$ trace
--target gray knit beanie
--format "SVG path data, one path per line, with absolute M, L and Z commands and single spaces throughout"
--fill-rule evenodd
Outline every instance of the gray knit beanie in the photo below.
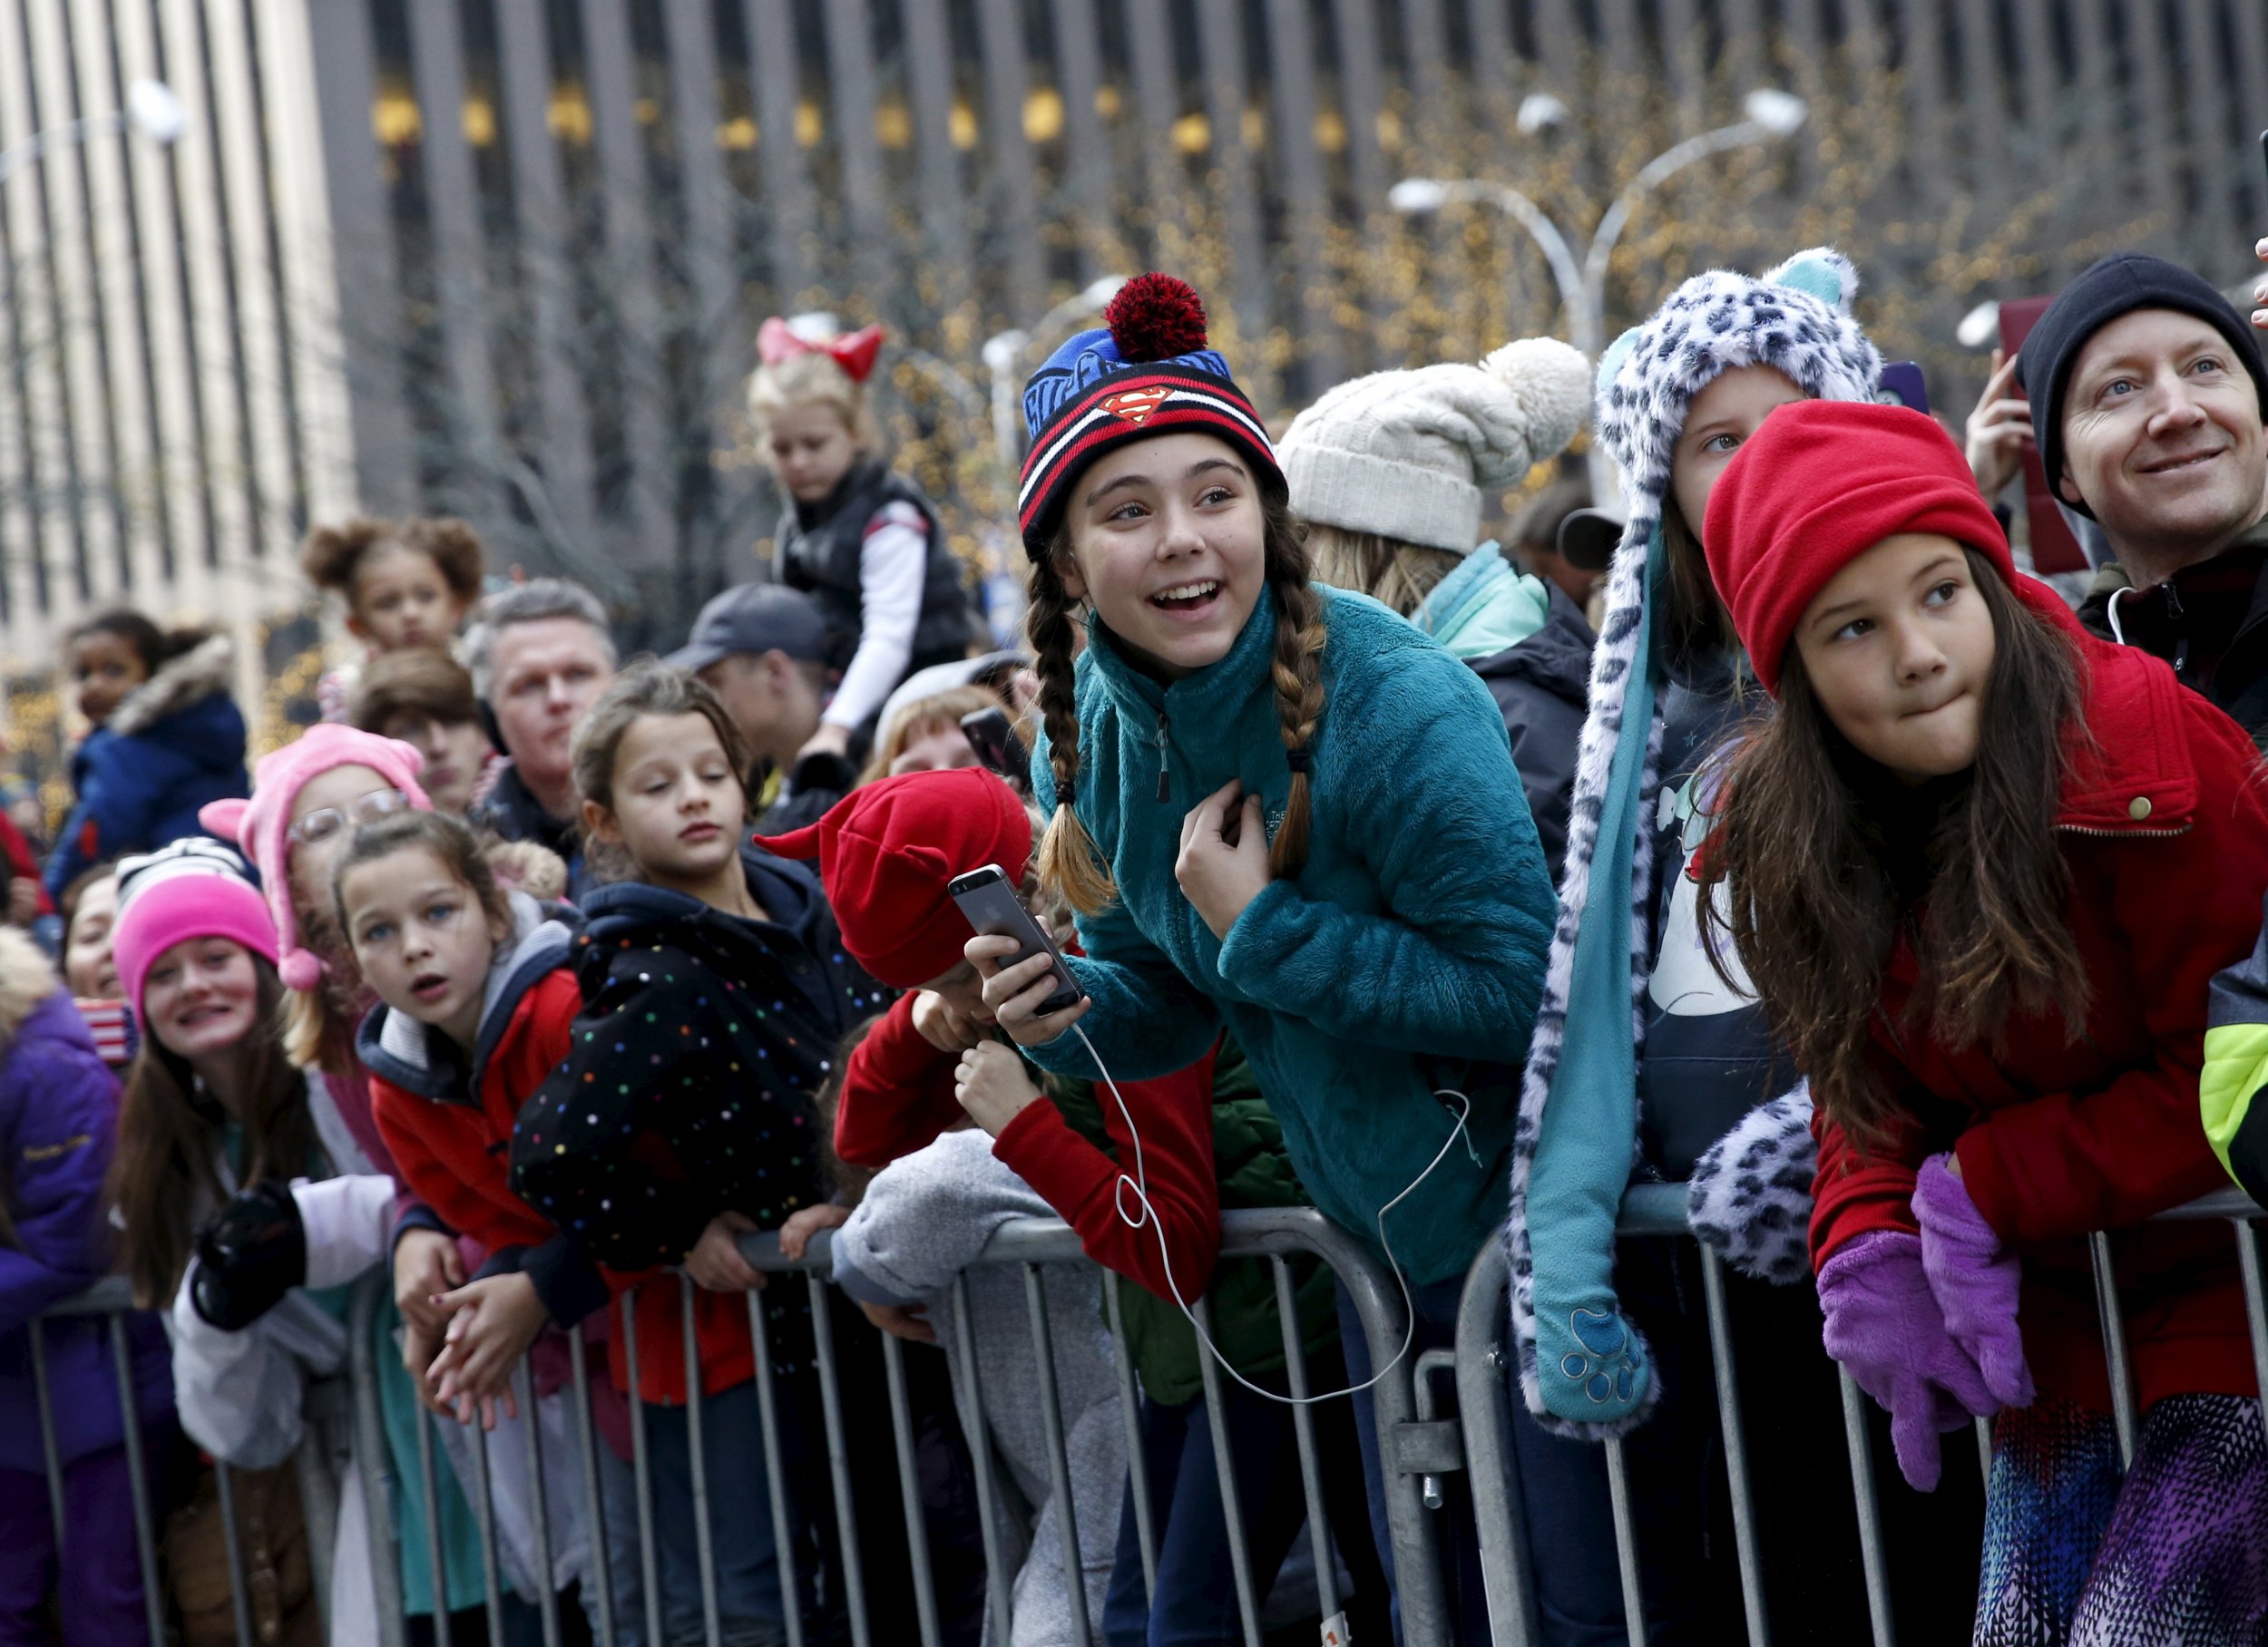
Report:
M 1590 367 L 1580 353 L 1554 338 L 1520 339 L 1499 348 L 1478 365 L 1451 364 L 1375 374 L 1336 385 L 1297 417 L 1276 447 L 1295 512 L 1309 521 L 1464 554 L 1477 546 L 1485 492 L 1510 484 L 1568 445 L 1590 406 Z

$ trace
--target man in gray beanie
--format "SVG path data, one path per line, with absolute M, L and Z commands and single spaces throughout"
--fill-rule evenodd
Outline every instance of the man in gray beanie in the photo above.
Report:
M 1295 512 L 1306 522 L 1318 580 L 1376 598 L 1411 619 L 1481 677 L 1499 703 L 1550 873 L 1556 882 L 1565 849 L 1569 798 L 1596 637 L 1579 605 L 1560 588 L 1520 572 L 1495 542 L 1479 541 L 1485 503 L 1567 446 L 1589 410 L 1589 368 L 1581 354 L 1552 338 L 1530 338 L 1505 345 L 1478 365 L 1451 364 L 1379 373 L 1336 385 L 1297 417 L 1276 448 Z
M 2268 747 L 2268 375 L 2253 330 L 2213 286 L 2181 266 L 2133 252 L 2101 258 L 2061 292 L 2024 342 L 2019 362 L 2046 469 L 2066 503 L 2099 522 L 2116 559 L 2098 579 L 2078 615 L 2097 635 L 2165 658 L 2184 683 L 2228 712 Z

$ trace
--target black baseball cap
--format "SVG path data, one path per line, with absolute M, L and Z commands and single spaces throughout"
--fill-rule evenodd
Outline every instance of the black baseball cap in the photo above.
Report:
M 697 672 L 728 657 L 780 651 L 793 659 L 825 662 L 831 657 L 826 624 L 817 604 L 807 595 L 777 583 L 749 583 L 730 588 L 707 603 L 698 616 L 686 646 L 665 659 L 672 667 Z
M 1626 523 L 1614 510 L 1588 507 L 1571 511 L 1559 521 L 1556 541 L 1559 554 L 1580 571 L 1598 572 L 1608 570 L 1625 531 Z

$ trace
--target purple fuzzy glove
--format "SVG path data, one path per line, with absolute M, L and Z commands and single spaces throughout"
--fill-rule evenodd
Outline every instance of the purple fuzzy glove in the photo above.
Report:
M 1920 1225 L 1923 1265 L 1952 1339 L 1974 1360 L 1991 1395 L 2002 1406 L 2028 1407 L 2035 1396 L 2018 1321 L 2020 1265 L 1977 1209 L 1960 1177 L 1952 1171 L 1950 1153 L 1927 1159 L 1920 1171 L 1911 1202 Z
M 1901 1231 L 1876 1231 L 1858 1237 L 1836 1251 L 1817 1272 L 1817 1290 L 1824 1317 L 1824 1348 L 1891 1416 L 1893 1447 L 1901 1471 L 1916 1490 L 1933 1490 L 1940 1476 L 1939 1435 L 1962 1429 L 1973 1416 L 1989 1415 L 1998 1408 L 1974 1361 L 1950 1337 L 1924 1268 L 1921 1238 Z

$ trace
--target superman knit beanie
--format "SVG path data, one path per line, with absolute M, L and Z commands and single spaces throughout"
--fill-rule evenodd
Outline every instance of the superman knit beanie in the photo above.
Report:
M 1104 312 L 1105 327 L 1081 332 L 1063 344 L 1028 381 L 1023 411 L 1032 438 L 1022 466 L 1018 500 L 1019 528 L 1029 555 L 1036 561 L 1045 554 L 1075 480 L 1102 455 L 1119 445 L 1165 434 L 1197 431 L 1222 438 L 1255 466 L 1254 480 L 1277 502 L 1286 496 L 1286 484 L 1261 419 L 1233 378 L 1226 360 L 1207 346 L 1206 311 L 1195 289 L 1175 277 L 1153 272 L 1137 276 L 1119 289 Z

